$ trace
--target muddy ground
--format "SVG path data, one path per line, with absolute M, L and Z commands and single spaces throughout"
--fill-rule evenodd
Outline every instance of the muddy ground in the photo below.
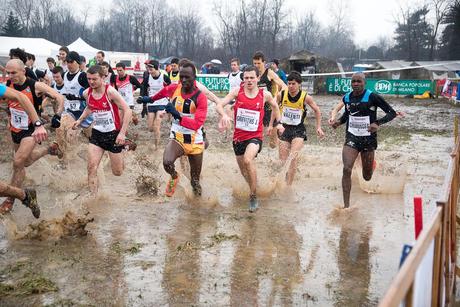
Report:
M 27 209 L 17 202 L 12 214 L 3 218 L 0 227 L 0 306 L 256 306 L 373 306 L 383 296 L 397 270 L 403 244 L 414 242 L 412 199 L 416 194 L 424 198 L 424 220 L 428 220 L 440 192 L 453 143 L 453 122 L 460 109 L 441 100 L 418 101 L 394 97 L 388 99 L 395 109 L 406 112 L 405 119 L 397 119 L 381 128 L 377 156 L 378 166 L 373 180 L 366 184 L 359 177 L 359 166 L 354 176 L 350 210 L 341 210 L 341 152 L 344 130 L 332 131 L 326 124 L 328 113 L 339 96 L 315 96 L 323 112 L 323 127 L 327 137 L 319 142 L 314 134 L 312 113 L 307 119 L 308 140 L 301 153 L 297 176 L 292 187 L 284 186 L 284 169 L 276 166 L 277 152 L 265 143 L 257 162 L 261 208 L 253 215 L 247 211 L 248 190 L 238 170 L 231 145 L 216 129 L 217 119 L 214 108 L 210 107 L 206 126 L 211 145 L 205 154 L 202 176 L 203 197 L 194 198 L 187 178 L 182 175 L 175 195 L 170 200 L 163 195 L 167 178 L 161 163 L 163 145 L 156 152 L 144 121 L 132 130 L 139 134 L 137 151 L 126 154 L 126 171 L 122 177 L 113 177 L 106 157 L 100 170 L 101 194 L 96 200 L 86 197 L 86 140 L 82 136 L 69 154 L 67 163 L 60 162 L 54 157 L 45 157 L 27 169 L 26 185 L 37 188 L 42 211 L 40 220 L 35 220 Z M 10 180 L 12 155 L 9 136 L 5 129 L 5 117 L 0 114 L 0 180 Z M 166 138 L 168 125 L 164 123 L 163 134 Z

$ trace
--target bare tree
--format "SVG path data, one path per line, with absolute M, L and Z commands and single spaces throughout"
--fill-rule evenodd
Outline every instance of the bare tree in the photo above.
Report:
M 434 54 L 436 47 L 438 39 L 438 34 L 440 25 L 442 24 L 448 12 L 449 5 L 450 1 L 446 0 L 431 0 L 431 2 L 429 6 L 433 9 L 435 17 L 433 27 L 431 38 L 430 47 L 430 52 L 429 56 L 430 60 L 434 60 Z

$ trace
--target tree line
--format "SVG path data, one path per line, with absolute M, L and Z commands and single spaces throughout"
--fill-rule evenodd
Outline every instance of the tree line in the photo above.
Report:
M 313 11 L 300 13 L 290 11 L 283 0 L 262 0 L 214 1 L 209 17 L 203 17 L 199 8 L 192 1 L 182 2 L 181 8 L 160 0 L 114 0 L 110 8 L 102 8 L 96 12 L 90 7 L 80 13 L 56 0 L 0 0 L 2 7 L 11 9 L 8 13 L 0 16 L 1 35 L 8 36 L 41 37 L 61 45 L 67 45 L 80 37 L 96 48 L 103 50 L 140 52 L 148 52 L 151 56 L 159 58 L 169 56 L 187 57 L 200 64 L 214 58 L 227 60 L 236 56 L 248 63 L 255 50 L 263 50 L 269 58 L 282 58 L 303 49 L 337 60 L 349 59 L 356 60 L 367 58 L 386 60 L 392 59 L 409 60 L 443 60 L 458 59 L 458 45 L 460 41 L 460 0 L 428 0 L 425 4 L 414 7 L 401 8 L 395 19 L 396 30 L 391 37 L 379 36 L 371 47 L 363 49 L 355 44 L 349 14 L 348 1 L 336 0 L 330 10 L 331 22 L 327 27 L 323 25 Z

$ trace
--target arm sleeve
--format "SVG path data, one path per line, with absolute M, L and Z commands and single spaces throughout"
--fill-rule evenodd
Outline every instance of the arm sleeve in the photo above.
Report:
M 345 124 L 343 123 L 347 122 L 349 116 L 347 108 L 343 98 L 342 99 L 342 100 L 344 104 L 344 113 L 343 111 L 341 118 L 340 116 L 339 123 L 341 124 Z
M 79 77 L 78 81 L 81 86 L 86 89 L 89 88 L 89 84 L 87 78 L 87 76 L 85 72 L 82 72 L 79 76 Z
M 168 75 L 165 74 L 164 77 L 164 82 L 166 85 L 170 85 L 171 83 L 171 81 Z
M 396 117 L 396 113 L 394 109 L 380 96 L 374 93 L 373 93 L 376 105 L 386 113 L 384 117 L 381 118 L 376 120 L 376 122 L 379 126 L 388 122 L 392 120 Z
M 130 82 L 134 87 L 134 89 L 141 88 L 142 86 L 138 80 L 137 79 L 137 78 L 131 75 L 130 76 Z
M 3 97 L 5 93 L 7 88 L 4 84 L 0 83 L 0 97 Z
M 148 92 L 148 80 L 149 76 L 147 72 L 144 72 L 143 76 L 143 80 L 141 86 L 140 96 L 147 96 Z
M 177 87 L 177 84 L 175 84 L 163 88 L 157 93 L 154 96 L 150 97 L 152 102 L 163 98 L 167 98 L 171 97 Z
M 183 127 L 188 128 L 193 130 L 197 130 L 201 127 L 202 127 L 206 118 L 207 114 L 207 100 L 206 96 L 202 93 L 199 94 L 197 101 L 197 109 L 196 109 L 194 118 L 184 117 L 182 117 L 180 123 Z
M 117 91 L 118 89 L 116 85 L 116 76 L 113 74 L 111 74 L 110 79 L 110 85 L 116 89 Z

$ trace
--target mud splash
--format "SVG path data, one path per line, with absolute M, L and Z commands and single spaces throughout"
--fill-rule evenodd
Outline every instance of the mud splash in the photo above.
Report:
M 24 230 L 20 230 L 14 222 L 7 218 L 3 221 L 9 234 L 9 237 L 15 240 L 37 240 L 41 241 L 48 240 L 55 241 L 67 237 L 82 236 L 86 236 L 88 232 L 85 227 L 90 223 L 94 221 L 94 217 L 89 217 L 89 212 L 82 216 L 80 216 L 69 210 L 62 218 L 57 218 L 49 220 L 42 220 L 37 223 L 27 225 Z

